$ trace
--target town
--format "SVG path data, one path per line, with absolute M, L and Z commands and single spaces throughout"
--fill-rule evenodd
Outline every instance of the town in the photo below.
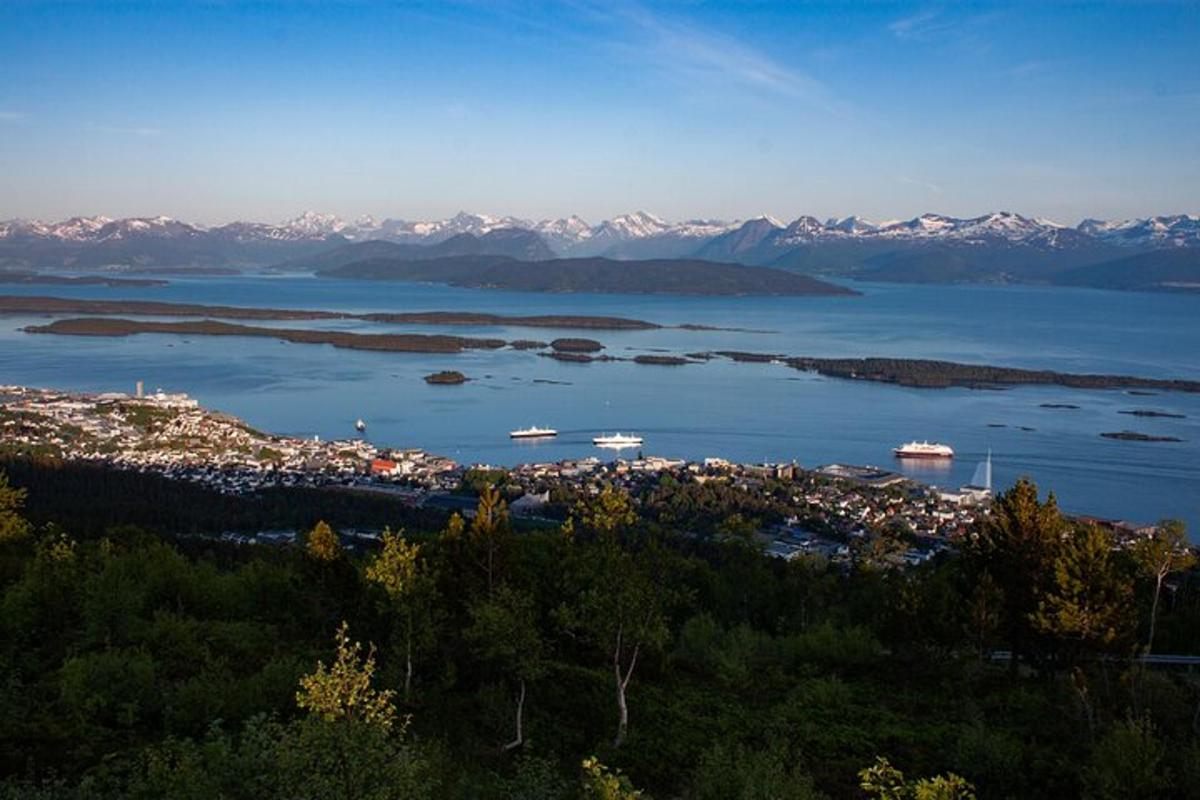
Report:
M 604 483 L 618 486 L 638 499 L 660 494 L 662 485 L 720 488 L 754 500 L 765 512 L 746 516 L 742 531 L 770 555 L 788 560 L 811 554 L 847 564 L 881 534 L 902 532 L 907 546 L 884 553 L 885 562 L 897 566 L 918 564 L 953 545 L 987 509 L 988 491 L 941 492 L 879 468 L 830 465 L 810 470 L 791 464 L 743 465 L 716 458 L 693 462 L 641 455 L 605 461 L 595 457 L 501 468 L 480 465 L 464 466 L 416 448 L 382 449 L 361 438 L 329 440 L 286 437 L 259 432 L 235 417 L 206 409 L 185 394 L 154 392 L 84 394 L 15 386 L 0 386 L 0 453 L 10 456 L 36 456 L 100 463 L 112 468 L 156 473 L 168 478 L 200 483 L 222 493 L 251 494 L 272 487 L 339 487 L 347 490 L 389 493 L 414 506 L 438 507 L 471 516 L 475 495 L 458 491 L 480 475 L 501 486 L 514 518 L 561 521 L 570 508 L 567 500 L 596 493 Z M 262 541 L 292 541 L 295 532 L 263 532 Z M 255 538 L 230 531 L 226 537 L 242 543 Z M 362 531 L 350 534 L 372 539 L 378 532 Z

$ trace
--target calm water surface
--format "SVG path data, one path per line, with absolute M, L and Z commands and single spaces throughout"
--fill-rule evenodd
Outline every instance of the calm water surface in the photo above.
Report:
M 950 442 L 960 455 L 951 466 L 904 467 L 926 482 L 953 487 L 968 481 L 977 461 L 990 449 L 998 486 L 1029 474 L 1068 510 L 1145 522 L 1169 515 L 1185 519 L 1194 535 L 1200 527 L 1200 395 L 1172 393 L 1135 397 L 1123 391 L 1081 391 L 1051 386 L 1000 391 L 922 390 L 821 378 L 777 365 L 715 361 L 677 368 L 622 363 L 568 364 L 511 349 L 448 355 L 369 353 L 267 340 L 141 335 L 122 339 L 34 336 L 18 330 L 44 318 L 0 316 L 0 382 L 90 391 L 131 391 L 135 381 L 191 394 L 205 405 L 233 413 L 261 428 L 294 435 L 351 436 L 355 418 L 367 420 L 369 438 L 381 445 L 422 447 L 463 461 L 505 464 L 604 454 L 589 443 L 597 432 L 637 432 L 646 438 L 644 453 L 695 459 L 713 455 L 741 461 L 797 461 L 808 467 L 833 461 L 894 467 L 889 448 L 913 438 Z M 621 315 L 664 324 L 692 323 L 752 329 L 757 332 L 662 330 L 582 333 L 603 342 L 611 355 L 731 349 L 799 355 L 924 357 L 1012 366 L 1200 379 L 1200 296 L 1025 287 L 935 287 L 858 284 L 862 298 L 684 298 L 651 296 L 561 295 L 458 289 L 440 286 L 284 277 L 247 277 L 179 280 L 161 288 L 2 287 L 2 293 L 370 311 L 460 310 L 518 314 L 561 313 Z M 434 332 L 546 340 L 573 332 L 529 328 L 394 326 L 345 321 L 277 324 L 352 330 Z M 511 442 L 506 431 L 533 424 L 557 427 L 560 436 L 546 442 Z M 1122 430 L 1177 436 L 1183 443 L 1124 442 L 1102 439 L 1100 432 Z M 439 369 L 459 369 L 473 380 L 464 386 L 427 386 L 421 377 Z M 1117 413 L 1136 408 L 1185 414 L 1185 419 L 1145 419 Z M 1080 409 L 1046 409 L 1042 403 L 1071 403 Z

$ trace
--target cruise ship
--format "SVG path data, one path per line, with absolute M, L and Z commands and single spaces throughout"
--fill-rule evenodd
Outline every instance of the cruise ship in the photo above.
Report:
M 954 451 L 950 446 L 935 442 L 919 442 L 913 441 L 893 449 L 894 456 L 901 458 L 949 459 L 954 457 Z
M 557 436 L 557 430 L 548 428 L 542 428 L 535 426 L 527 428 L 510 431 L 509 436 L 514 439 L 523 438 L 547 438 Z
M 593 443 L 598 446 L 609 447 L 629 447 L 643 444 L 643 438 L 635 435 L 626 435 L 619 433 L 612 435 L 598 436 L 593 438 Z

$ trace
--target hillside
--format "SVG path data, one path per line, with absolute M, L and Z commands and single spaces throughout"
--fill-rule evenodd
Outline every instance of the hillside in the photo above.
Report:
M 75 217 L 57 222 L 0 219 L 0 268 L 27 270 L 35 268 L 213 271 L 247 267 L 314 272 L 377 258 L 404 260 L 486 255 L 531 260 L 602 258 L 620 260 L 688 259 L 779 268 L 814 275 L 848 276 L 866 280 L 932 283 L 959 282 L 1015 282 L 1052 283 L 1058 273 L 1143 254 L 1149 267 L 1173 252 L 1200 250 L 1200 218 L 1186 214 L 1108 221 L 1090 219 L 1073 226 L 1003 210 L 965 219 L 931 212 L 906 220 L 875 222 L 857 216 L 823 219 L 804 214 L 788 223 L 766 215 L 739 221 L 696 219 L 672 222 L 639 210 L 591 224 L 577 217 L 539 220 L 460 213 L 450 218 L 418 221 L 362 217 L 350 223 L 330 214 L 310 213 L 277 224 L 238 221 L 211 228 L 163 216 L 131 218 Z
M 559 259 L 540 262 L 524 262 L 509 258 L 485 256 L 465 256 L 422 260 L 371 259 L 320 271 L 319 275 L 329 277 L 445 283 L 463 287 L 508 289 L 528 291 L 636 294 L 723 295 L 851 295 L 857 292 L 806 276 L 770 268 L 749 267 L 691 259 L 618 261 L 602 258 Z
M 341 245 L 307 257 L 277 264 L 274 268 L 281 271 L 322 271 L 368 260 L 385 259 L 411 261 L 467 256 L 503 256 L 519 260 L 536 261 L 554 259 L 554 254 L 538 234 L 527 230 L 503 227 L 480 235 L 461 233 L 435 244 L 398 243 L 381 240 L 373 240 Z
M 1138 254 L 1069 270 L 1055 277 L 1054 282 L 1059 285 L 1080 286 L 1108 289 L 1156 291 L 1200 291 L 1200 250 L 1187 248 L 1175 248 Z

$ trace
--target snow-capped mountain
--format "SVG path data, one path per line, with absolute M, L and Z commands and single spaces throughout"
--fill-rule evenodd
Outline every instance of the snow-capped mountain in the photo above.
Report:
M 646 212 L 638 211 L 633 213 L 615 217 L 610 220 L 606 220 L 597 225 L 593 231 L 591 239 L 602 241 L 622 241 L 647 238 L 665 233 L 671 229 L 671 225 L 660 218 Z
M 1118 221 L 1085 220 L 1074 228 L 1043 218 L 1032 218 L 1009 212 L 997 212 L 969 219 L 929 213 L 907 220 L 876 223 L 857 216 L 820 220 L 812 216 L 800 216 L 788 224 L 764 215 L 744 222 L 696 219 L 673 223 L 641 210 L 592 225 L 577 216 L 537 221 L 462 212 L 448 219 L 420 221 L 377 219 L 367 214 L 350 223 L 334 215 L 307 211 L 297 217 L 277 223 L 239 221 L 209 228 L 164 216 L 117 219 L 102 216 L 74 217 L 60 222 L 14 219 L 0 222 L 0 240 L 30 238 L 83 242 L 149 237 L 167 238 L 212 235 L 235 241 L 314 241 L 337 236 L 350 240 L 382 239 L 436 242 L 464 232 L 479 236 L 497 229 L 516 228 L 534 231 L 558 248 L 567 248 L 584 242 L 607 243 L 632 241 L 667 236 L 701 241 L 745 229 L 741 236 L 760 240 L 777 229 L 780 244 L 852 239 L 939 240 L 1041 244 L 1053 247 L 1075 242 L 1074 234 L 1126 247 L 1200 246 L 1200 217 L 1186 214 Z
M 696 219 L 673 223 L 642 210 L 592 224 L 576 216 L 535 221 L 514 217 L 461 212 L 449 218 L 419 221 L 361 216 L 350 223 L 334 215 L 309 211 L 279 223 L 240 221 L 207 228 L 165 216 L 112 219 L 103 216 L 75 217 L 57 223 L 34 220 L 0 220 L 0 266 L 42 266 L 169 265 L 242 266 L 268 265 L 304 257 L 335 245 L 376 240 L 423 246 L 436 245 L 463 234 L 481 237 L 500 230 L 532 231 L 559 257 L 600 256 L 622 259 L 693 257 L 804 269 L 843 269 L 903 251 L 909 260 L 929 248 L 953 249 L 960 262 L 966 249 L 978 252 L 974 260 L 1008 249 L 1010 262 L 1029 252 L 1043 256 L 1068 253 L 1073 264 L 1114 251 L 1147 251 L 1172 248 L 1200 248 L 1200 217 L 1185 214 L 1110 222 L 1088 219 L 1074 227 L 1004 211 L 964 219 L 930 212 L 907 220 L 875 222 L 854 216 L 822 220 L 804 215 L 788 223 L 766 216 L 740 221 Z
M 1161 216 L 1150 218 L 1108 222 L 1091 219 L 1085 220 L 1078 226 L 1078 230 L 1091 236 L 1121 245 L 1140 247 L 1150 246 L 1169 247 L 1200 247 L 1200 216 L 1184 215 Z

